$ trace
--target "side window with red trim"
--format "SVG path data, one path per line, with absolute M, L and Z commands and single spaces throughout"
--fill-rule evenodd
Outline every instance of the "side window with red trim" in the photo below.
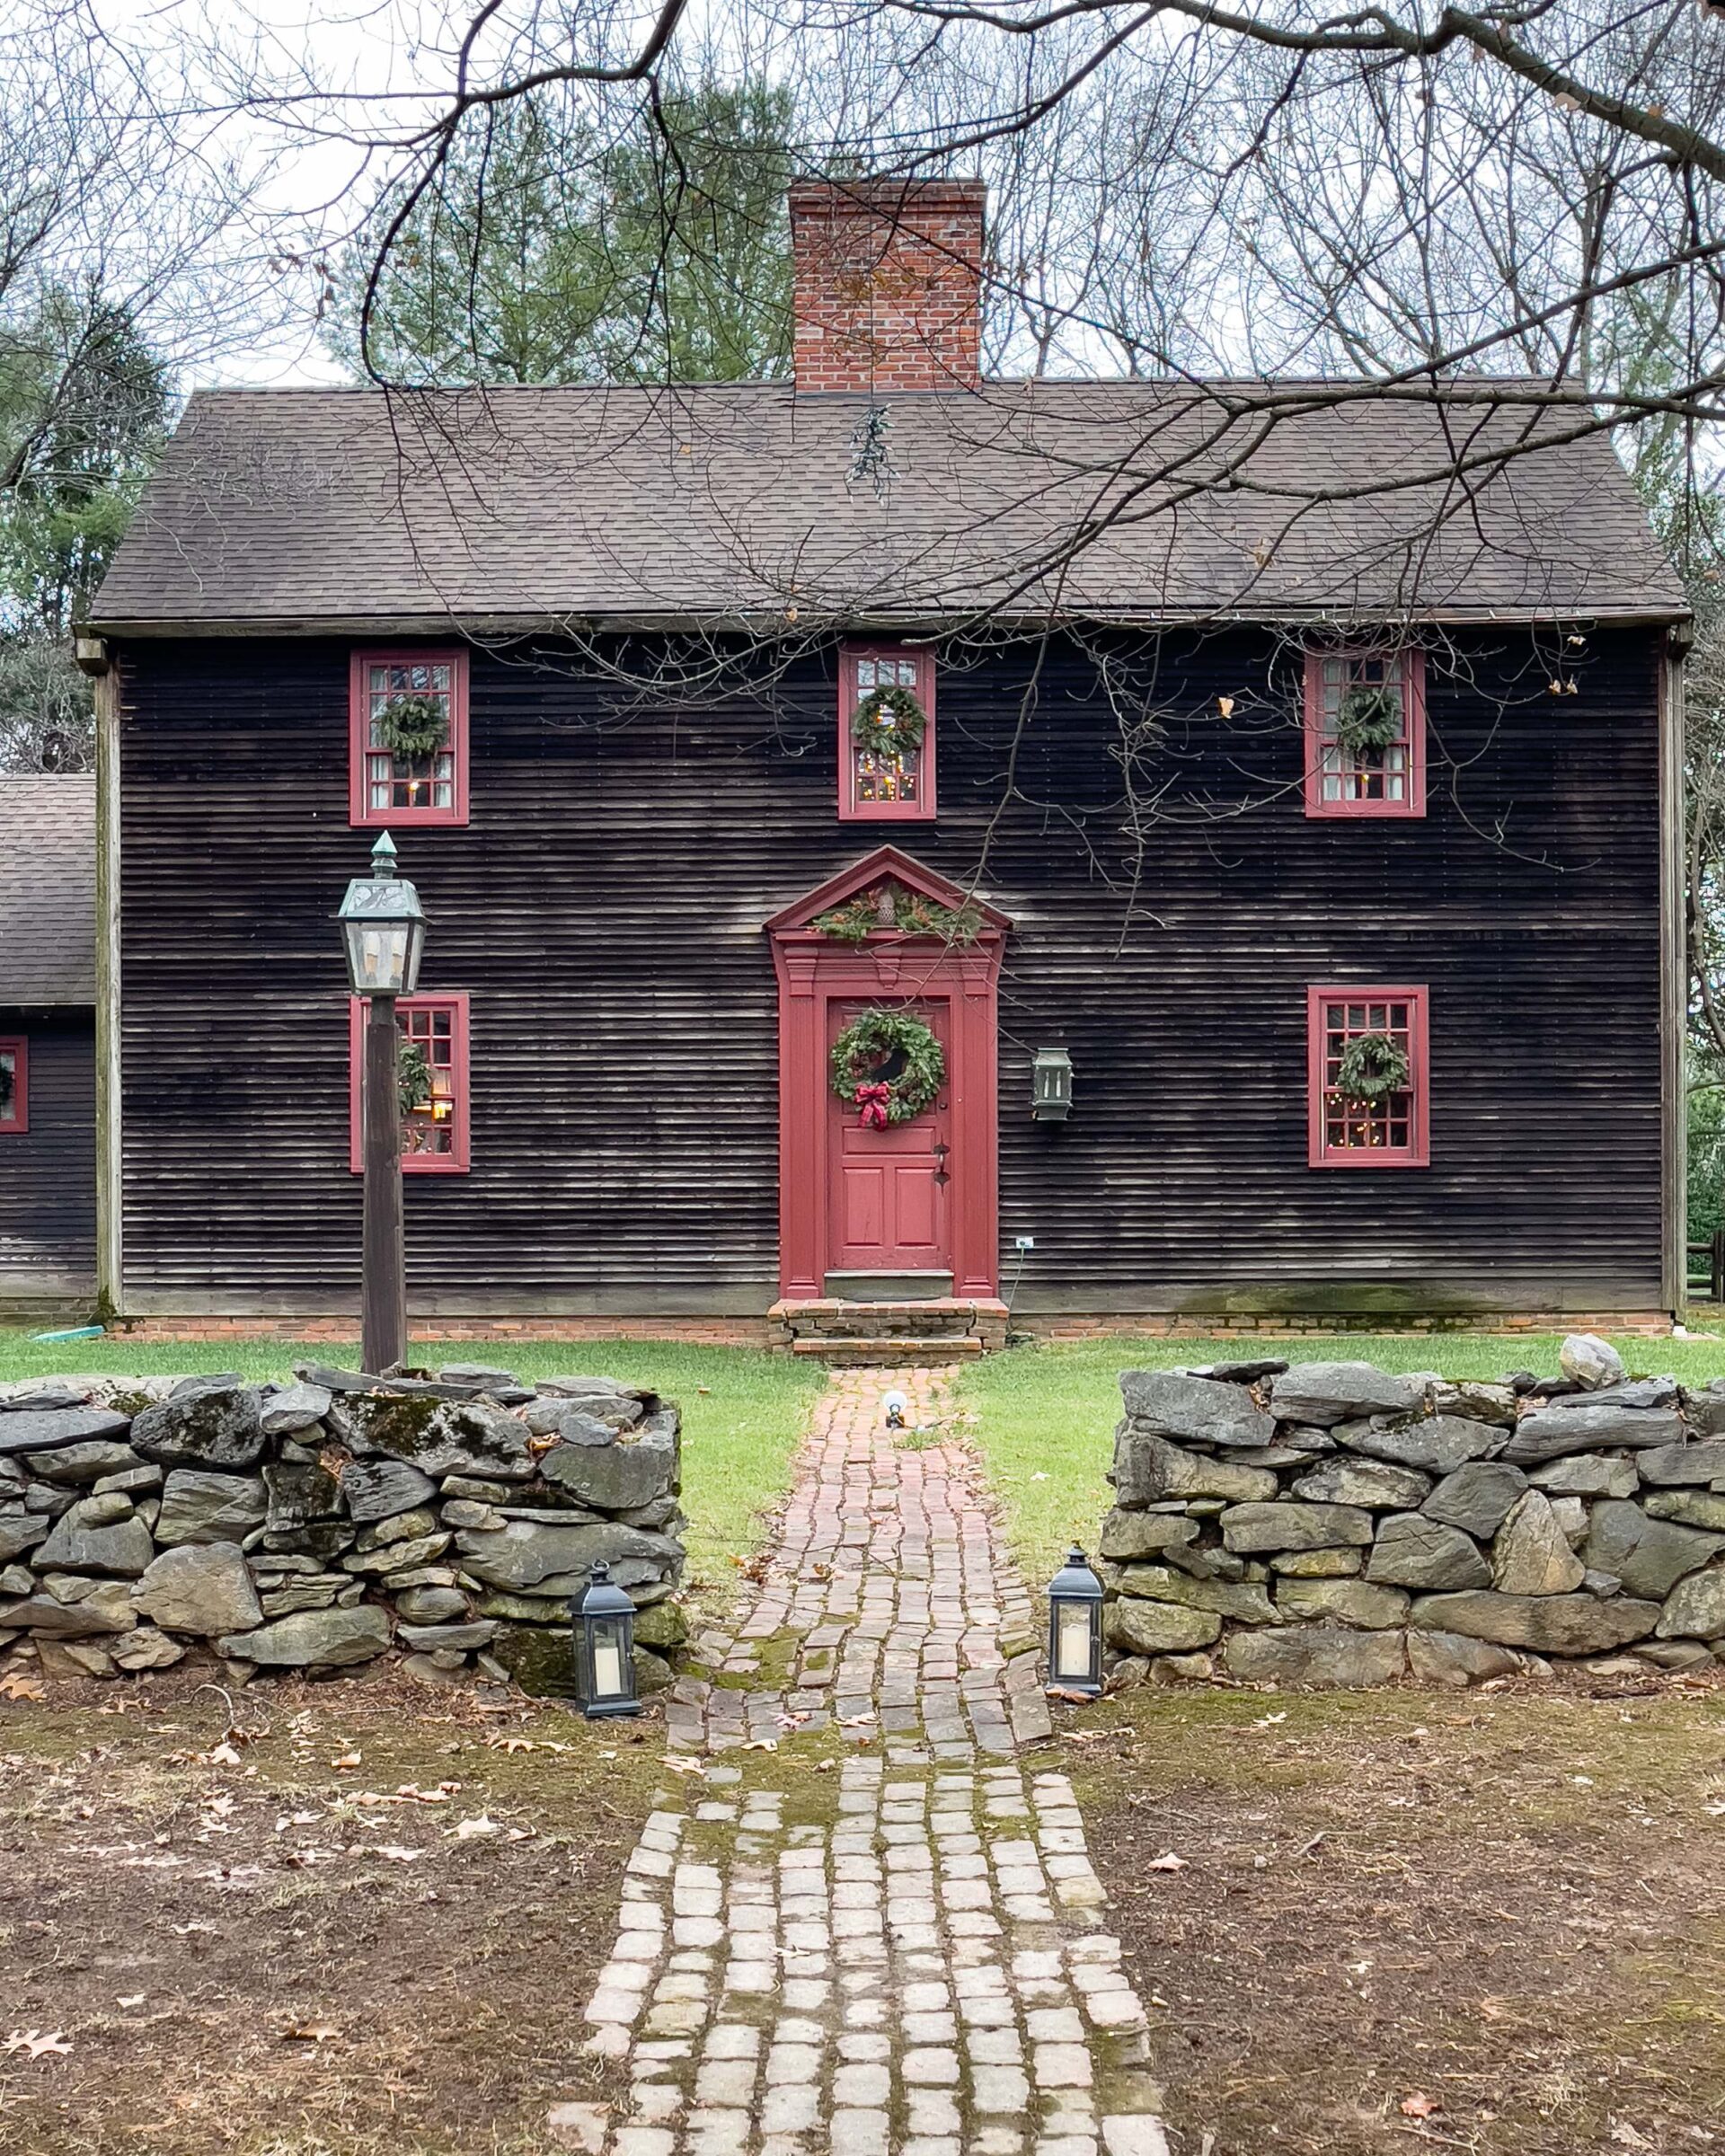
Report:
M 0 1038 L 0 1135 L 22 1134 L 28 1131 L 28 1040 L 22 1037 Z
M 1428 990 L 1422 986 L 1313 986 L 1308 992 L 1309 1165 L 1315 1168 L 1424 1166 L 1429 1163 Z
M 1305 812 L 1310 817 L 1423 817 L 1425 810 L 1425 654 L 1417 649 L 1312 649 L 1305 658 Z
M 936 815 L 933 655 L 908 646 L 845 644 L 839 653 L 839 814 L 842 820 L 931 820 Z
M 468 654 L 460 649 L 447 650 L 359 650 L 353 653 L 350 672 L 350 821 L 353 826 L 466 824 L 468 797 Z
M 395 1010 L 402 1039 L 398 1054 L 402 1131 L 402 1165 L 404 1173 L 462 1173 L 470 1168 L 469 1064 L 469 997 L 464 994 L 425 994 L 398 999 Z M 363 1171 L 362 1105 L 366 999 L 350 999 L 350 1166 L 356 1173 Z

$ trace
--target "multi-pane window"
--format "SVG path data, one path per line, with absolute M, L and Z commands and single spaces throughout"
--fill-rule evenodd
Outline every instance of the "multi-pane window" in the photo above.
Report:
M 398 1101 L 402 1130 L 402 1164 L 404 1172 L 466 1172 L 470 1164 L 468 1021 L 469 1000 L 465 994 L 426 995 L 401 998 L 395 1006 L 401 1041 L 398 1052 Z M 351 1006 L 350 1061 L 350 1163 L 356 1173 L 363 1170 L 363 1070 L 367 1013 L 365 999 L 354 998 Z
M 0 1135 L 16 1135 L 27 1131 L 27 1043 L 22 1037 L 0 1038 Z
M 1427 990 L 1422 986 L 1314 986 L 1308 992 L 1309 1164 L 1314 1167 L 1414 1166 L 1429 1163 Z
M 351 823 L 356 824 L 464 824 L 467 819 L 467 654 L 461 650 L 357 652 L 353 657 L 350 687 Z
M 1317 649 L 1306 653 L 1305 689 L 1305 807 L 1308 816 L 1423 817 L 1425 810 L 1424 653 L 1410 648 L 1400 651 Z
M 935 813 L 934 776 L 933 667 L 931 654 L 905 647 L 846 645 L 840 653 L 839 758 L 841 818 L 862 820 L 909 820 L 932 818 Z

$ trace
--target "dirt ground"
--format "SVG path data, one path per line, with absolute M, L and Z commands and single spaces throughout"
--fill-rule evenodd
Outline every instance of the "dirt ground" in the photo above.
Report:
M 6 2156 L 461 2156 L 545 2150 L 549 2106 L 606 2094 L 599 2070 L 580 2056 L 582 2005 L 610 1942 L 621 1872 L 661 1772 L 664 1731 L 655 1718 L 590 1726 L 554 1708 L 483 1711 L 469 1692 L 429 1693 L 397 1677 L 252 1685 L 231 1700 L 176 1670 L 139 1686 L 58 1686 L 45 1703 L 0 1701 L 0 2151 Z
M 1050 1752 L 1071 1763 L 1152 2028 L 1176 2156 L 1403 2155 L 1417 2143 L 1486 2156 L 1670 2156 L 1725 2144 L 1725 1672 L 1698 1680 L 1524 1682 L 1472 1693 L 1148 1692 L 1065 1717 Z

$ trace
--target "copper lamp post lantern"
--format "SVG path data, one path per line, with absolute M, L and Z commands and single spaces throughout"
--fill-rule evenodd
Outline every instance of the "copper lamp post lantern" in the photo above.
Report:
M 367 1000 L 362 1089 L 363 1224 L 362 1243 L 362 1369 L 383 1375 L 400 1366 L 407 1348 L 396 1002 L 416 987 L 426 923 L 414 885 L 397 874 L 396 852 L 386 831 L 373 847 L 369 876 L 351 880 L 340 912 L 351 993 Z

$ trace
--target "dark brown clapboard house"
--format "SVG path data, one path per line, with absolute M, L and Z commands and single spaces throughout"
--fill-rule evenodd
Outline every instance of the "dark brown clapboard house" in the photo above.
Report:
M 431 919 L 420 992 L 403 1013 L 431 1090 L 406 1118 L 410 1299 L 420 1316 L 789 1325 L 860 1339 L 889 1321 L 998 1338 L 1003 1298 L 1031 1323 L 1298 1315 L 1344 1320 L 1669 1312 L 1682 1295 L 1676 818 L 1684 602 L 1619 464 L 1586 414 L 1508 382 L 1339 404 L 1326 384 L 987 379 L 978 364 L 982 190 L 934 181 L 912 189 L 796 190 L 796 380 L 760 384 L 445 393 L 262 391 L 195 395 L 96 605 L 84 649 L 101 679 L 106 976 L 102 1283 L 123 1314 L 324 1314 L 357 1307 L 356 1066 L 334 907 L 386 826 Z
M 95 1290 L 95 781 L 88 776 L 0 776 L 0 1319 L 83 1314 Z

